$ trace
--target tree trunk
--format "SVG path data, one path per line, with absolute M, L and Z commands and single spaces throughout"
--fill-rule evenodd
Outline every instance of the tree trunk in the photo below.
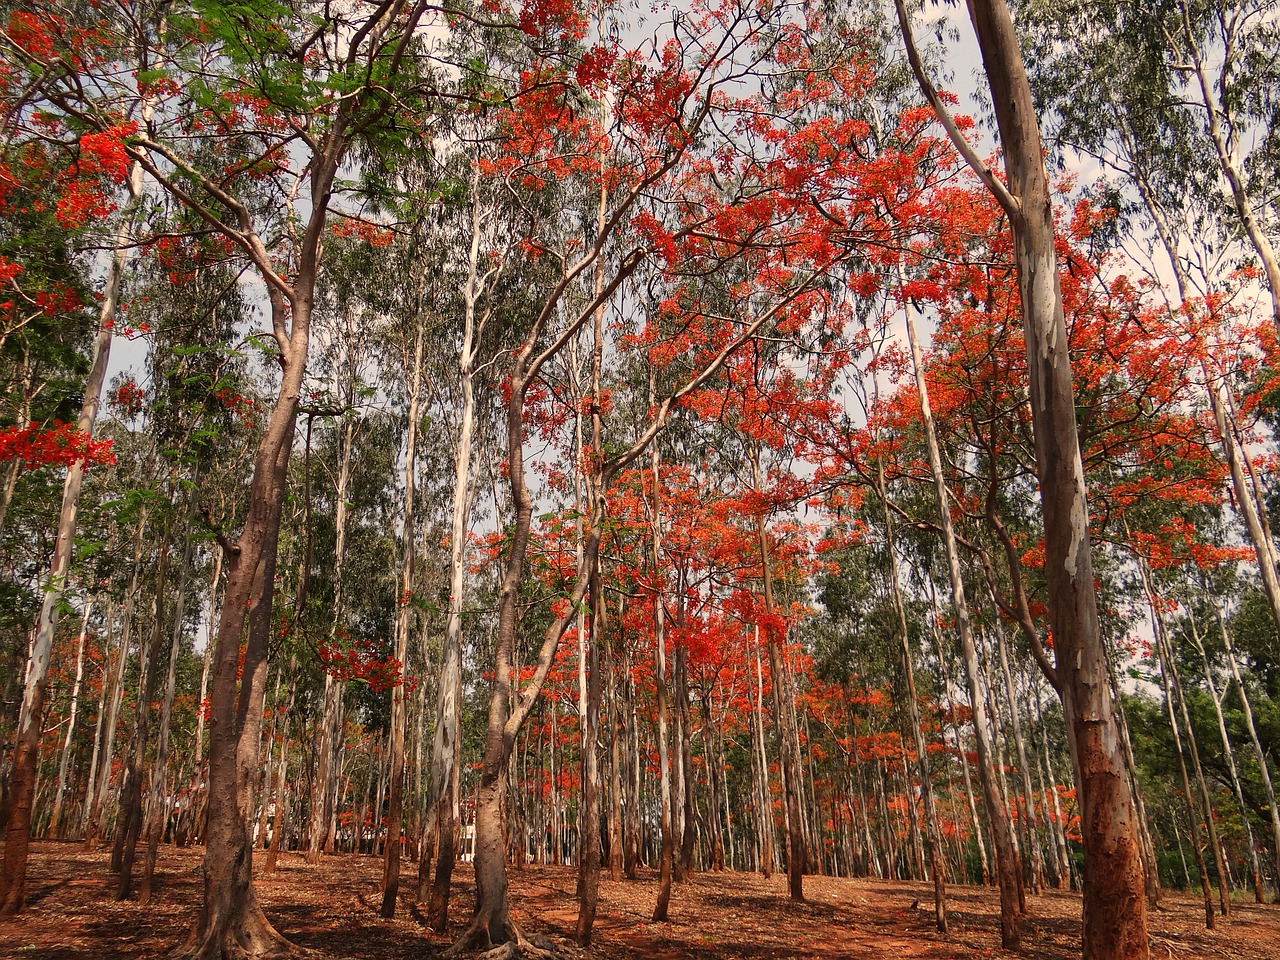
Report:
M 1221 703 L 1210 662 L 1200 637 L 1193 613 L 1188 606 L 1187 614 L 1194 644 L 1201 658 L 1209 694 L 1213 703 L 1221 741 L 1228 764 L 1228 769 L 1241 816 L 1249 856 L 1251 877 L 1255 895 L 1255 902 L 1260 904 L 1265 902 L 1262 884 L 1260 865 L 1250 820 L 1250 814 L 1246 804 L 1239 775 L 1235 751 L 1228 734 Z
M 996 772 L 994 750 L 983 705 L 978 657 L 971 626 L 960 559 L 951 517 L 951 506 L 932 414 L 919 343 L 911 310 L 909 305 L 904 311 L 928 453 L 948 566 L 957 631 L 960 640 L 973 716 L 979 768 L 979 777 L 983 790 L 984 803 L 996 850 L 996 862 L 1001 904 L 1001 941 L 1004 949 L 1017 949 L 1021 941 L 1021 911 L 1019 901 L 1019 870 L 1012 845 L 1011 832 Z
M 82 836 L 87 835 L 89 814 L 93 807 L 99 767 L 108 720 L 107 714 L 115 708 L 115 690 L 113 683 L 119 670 L 118 663 L 113 665 L 110 654 L 111 637 L 115 624 L 116 604 L 108 600 L 108 609 L 103 637 L 104 656 L 106 660 L 104 664 L 100 693 L 97 707 L 94 740 L 86 782 L 86 795 L 81 813 L 80 824 Z M 122 648 L 118 653 L 117 660 L 122 661 L 124 653 Z
M 264 956 L 286 951 L 290 946 L 267 920 L 258 903 L 252 882 L 252 844 L 247 825 L 253 806 L 253 787 L 257 773 L 280 522 L 307 350 L 314 274 L 302 267 L 291 300 L 293 330 L 281 359 L 282 377 L 277 398 L 255 456 L 245 521 L 238 541 L 223 543 L 228 571 L 224 601 L 213 659 L 210 707 L 209 780 L 206 817 L 202 907 L 189 939 L 178 954 L 188 960 L 219 960 L 223 957 Z M 272 294 L 272 315 L 283 329 L 286 303 L 278 293 Z M 248 636 L 241 662 L 241 638 L 247 622 Z M 327 191 L 321 191 L 322 206 L 327 203 Z
M 901 647 L 903 671 L 908 701 L 908 714 L 911 724 L 927 824 L 928 857 L 934 889 L 935 927 L 941 933 L 947 933 L 945 878 L 945 864 L 942 848 L 942 835 L 932 781 L 932 772 L 923 730 L 911 653 L 907 618 L 902 596 L 893 532 L 891 515 L 887 502 L 882 461 L 877 460 L 877 482 L 879 496 L 884 506 L 886 561 Z
M 599 809 L 600 777 L 597 742 L 599 732 L 602 692 L 600 646 L 603 641 L 604 613 L 601 578 L 598 571 L 593 578 L 590 595 L 591 629 L 587 668 L 587 698 L 584 731 L 582 774 L 582 807 L 578 890 L 579 910 L 575 931 L 575 940 L 583 947 L 590 946 L 599 897 L 600 852 L 600 813 Z
M 1158 636 L 1162 631 L 1157 622 L 1156 629 L 1161 677 L 1164 689 L 1166 711 L 1173 735 L 1188 815 L 1188 832 L 1201 884 L 1205 913 L 1206 927 L 1211 930 L 1216 928 L 1212 898 L 1212 891 L 1200 844 L 1195 800 L 1189 780 L 1178 720 L 1175 713 L 1173 688 L 1168 671 L 1163 640 Z M 1151 615 L 1156 616 L 1154 607 Z
M 1253 748 L 1268 802 L 1273 834 L 1273 851 L 1275 855 L 1275 878 L 1277 889 L 1277 902 L 1280 902 L 1280 808 L 1277 803 L 1276 793 L 1267 764 L 1266 754 L 1257 731 L 1248 694 L 1243 682 L 1229 632 L 1219 609 L 1214 609 L 1228 663 L 1240 697 L 1246 726 Z
M 969 13 L 982 55 L 1000 135 L 1008 184 L 1006 189 L 966 143 L 926 76 L 910 37 L 909 20 L 902 0 L 895 0 L 916 77 L 957 148 L 1004 207 L 1012 225 L 1030 380 L 1030 400 L 1045 530 L 1045 559 L 1050 627 L 1055 640 L 1056 672 L 1050 679 L 1062 700 L 1081 810 L 1081 829 L 1086 858 L 1082 952 L 1084 960 L 1145 960 L 1149 956 L 1141 849 L 1133 799 L 1125 774 L 1106 670 L 1106 652 L 1098 621 L 1089 530 L 1088 501 L 1078 438 L 1068 336 L 1058 279 L 1053 217 L 1037 116 L 1019 44 L 1005 0 L 968 0 Z
M 168 558 L 172 520 L 166 520 L 158 551 L 156 566 L 150 637 L 141 649 L 134 729 L 126 762 L 111 867 L 118 875 L 116 900 L 126 900 L 132 895 L 133 871 L 137 845 L 144 827 L 143 786 L 143 771 L 148 741 L 155 673 L 164 623 L 164 600 L 167 587 Z
M 166 793 L 167 771 L 171 721 L 176 689 L 176 672 L 184 621 L 185 602 L 193 551 L 193 539 L 191 533 L 195 504 L 194 495 L 189 493 L 189 507 L 184 523 L 184 549 L 178 576 L 178 585 L 172 613 L 173 623 L 168 659 L 164 698 L 162 703 L 157 748 L 144 820 L 147 845 L 138 902 L 144 905 L 150 902 L 159 843 L 165 830 L 171 810 Z
M 771 877 L 774 867 L 774 822 L 769 784 L 763 720 L 763 682 L 758 625 L 756 625 L 753 648 L 755 669 L 752 717 L 752 737 L 753 765 L 757 774 L 753 790 L 757 815 L 758 855 L 759 869 L 766 880 Z
M 1188 748 L 1191 758 L 1210 848 L 1213 855 L 1218 876 L 1221 912 L 1224 917 L 1230 917 L 1230 896 L 1224 855 L 1215 824 L 1212 802 L 1200 760 L 1198 747 L 1186 702 L 1152 576 L 1146 560 L 1139 557 L 1138 563 L 1141 579 L 1149 601 L 1154 632 L 1165 681 L 1167 694 L 1171 694 L 1170 714 L 1176 705 L 1186 731 Z M 1190 814 L 1195 817 L 1194 804 Z M 1180 759 L 1182 750 L 1179 742 Z
M 92 851 L 97 849 L 100 839 L 105 832 L 108 811 L 106 796 L 110 785 L 115 737 L 124 690 L 124 684 L 132 632 L 134 599 L 137 593 L 141 566 L 143 535 L 146 522 L 145 506 L 138 517 L 130 582 L 126 592 L 121 617 L 121 648 L 114 678 L 111 703 L 109 708 L 97 784 L 86 810 L 85 835 L 85 849 Z
M 77 644 L 75 675 L 70 701 L 67 729 L 60 757 L 51 818 L 47 836 L 53 839 L 58 838 L 70 756 L 76 724 L 81 686 L 83 678 L 84 654 L 88 624 L 93 605 L 92 599 L 86 602 Z
M 797 736 L 785 700 L 787 695 L 781 646 L 778 630 L 769 625 L 764 631 L 769 657 L 775 721 L 779 742 L 779 752 L 786 814 L 787 836 L 786 850 L 789 896 L 793 901 L 804 901 L 803 878 L 806 867 L 800 792 L 800 765 L 797 748 Z M 775 609 L 770 553 L 764 516 L 759 514 L 756 518 L 756 530 L 761 559 L 763 602 L 766 616 L 773 616 Z M 764 493 L 758 446 L 752 452 L 753 481 L 757 492 Z
M 660 496 L 661 486 L 658 449 L 655 443 L 652 454 L 653 512 L 651 533 L 652 545 L 653 608 L 655 643 L 655 681 L 657 705 L 657 739 L 658 743 L 661 833 L 661 850 L 659 864 L 659 891 L 652 917 L 653 922 L 667 921 L 671 889 L 674 851 L 674 836 L 672 831 L 673 805 L 669 756 L 669 712 L 666 663 L 665 601 L 661 578 L 664 567 L 662 555 L 662 522 Z M 651 401 L 653 391 L 651 374 Z
M 44 586 L 42 605 L 26 667 L 25 683 L 15 736 L 10 774 L 10 792 L 3 861 L 0 865 L 0 917 L 17 915 L 25 905 L 27 864 L 43 717 L 48 687 L 48 671 L 64 594 L 67 588 L 76 532 L 79 498 L 85 471 L 84 461 L 69 465 L 63 485 L 54 552 Z M 109 273 L 103 290 L 96 337 L 76 429 L 90 438 L 93 434 L 108 363 L 124 268 L 130 246 L 133 213 L 123 216 L 117 228 Z M 141 190 L 142 168 L 136 163 L 131 166 L 128 183 L 131 197 L 136 199 Z
M 1026 818 L 1031 850 L 1032 889 L 1036 893 L 1044 893 L 1044 854 L 1035 819 L 1034 806 L 1035 793 L 1031 780 L 1031 771 L 1023 734 L 1008 656 L 1004 631 L 999 619 L 1000 615 L 993 585 L 989 585 L 991 590 L 994 630 L 998 657 L 1005 686 L 1022 784 L 1027 807 Z
M 420 414 L 421 378 L 426 325 L 419 317 L 408 383 L 409 405 L 405 460 L 405 486 L 402 539 L 402 556 L 395 633 L 395 658 L 398 664 L 396 682 L 392 689 L 389 745 L 390 757 L 387 815 L 387 839 L 385 845 L 380 915 L 387 919 L 394 915 L 400 880 L 401 836 L 403 804 L 407 702 L 405 684 L 409 636 L 412 624 L 415 552 L 417 533 L 414 506 L 417 443 Z

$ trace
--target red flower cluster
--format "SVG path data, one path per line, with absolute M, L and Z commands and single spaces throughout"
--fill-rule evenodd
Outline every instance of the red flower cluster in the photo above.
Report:
M 138 416 L 143 408 L 145 397 L 144 390 L 132 379 L 127 379 L 118 387 L 114 390 L 111 400 L 113 406 L 118 415 L 123 419 L 132 419 Z
M 237 417 L 243 425 L 251 429 L 257 427 L 257 405 L 253 400 L 228 388 L 225 388 L 214 393 L 214 398 Z
M 18 459 L 23 461 L 28 470 L 53 465 L 68 467 L 77 463 L 83 464 L 86 469 L 95 465 L 114 465 L 116 461 L 111 440 L 93 440 L 89 434 L 81 432 L 73 425 L 54 420 L 53 428 L 45 430 L 34 422 L 23 428 L 14 426 L 0 434 L 0 461 L 6 462 Z
M 403 664 L 394 657 L 379 658 L 373 649 L 373 645 L 366 641 L 356 641 L 348 646 L 337 643 L 323 643 L 318 646 L 317 652 L 325 672 L 336 679 L 346 681 L 353 680 L 366 683 L 374 693 L 380 693 L 403 684 L 409 693 L 417 687 L 417 677 L 403 675 Z M 339 631 L 340 640 L 349 640 L 343 632 Z

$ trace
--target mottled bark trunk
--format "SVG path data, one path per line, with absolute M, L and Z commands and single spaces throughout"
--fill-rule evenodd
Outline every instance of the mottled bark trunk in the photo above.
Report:
M 982 56 L 1003 149 L 1007 188 L 966 143 L 928 79 L 911 42 L 908 16 L 901 0 L 896 2 L 916 77 L 957 148 L 1005 209 L 1012 227 L 1029 371 L 1031 409 L 1045 532 L 1045 570 L 1056 670 L 1050 679 L 1061 697 L 1080 803 L 1082 835 L 1086 859 L 1082 946 L 1083 960 L 1145 960 L 1149 955 L 1143 870 L 1136 811 L 1125 772 L 1107 676 L 1106 652 L 1098 621 L 1090 540 L 1087 495 L 1078 438 L 1067 326 L 1059 287 L 1053 217 L 1038 121 L 1019 43 L 1005 0 L 968 0 L 967 5 Z

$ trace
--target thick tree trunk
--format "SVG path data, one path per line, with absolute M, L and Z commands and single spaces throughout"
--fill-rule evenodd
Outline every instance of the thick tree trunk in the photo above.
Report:
M 283 374 L 277 398 L 255 456 L 246 518 L 238 542 L 222 544 L 227 552 L 227 583 L 214 654 L 210 703 L 209 779 L 203 877 L 203 904 L 189 940 L 178 955 L 191 960 L 270 956 L 285 953 L 290 946 L 267 920 L 258 903 L 252 882 L 252 843 L 248 828 L 259 764 L 259 744 L 263 710 L 281 510 L 307 352 L 313 275 L 303 273 L 292 301 L 292 332 L 282 359 Z M 272 313 L 282 328 L 286 304 L 280 294 L 272 294 Z M 241 637 L 248 622 L 248 637 L 241 662 Z

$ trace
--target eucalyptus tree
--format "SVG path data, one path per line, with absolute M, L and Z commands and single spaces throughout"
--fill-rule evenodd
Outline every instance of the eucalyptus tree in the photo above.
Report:
M 1044 518 L 1049 617 L 1055 641 L 1055 665 L 1045 674 L 1062 699 L 1082 808 L 1082 831 L 1086 853 L 1082 948 L 1086 960 L 1115 957 L 1142 958 L 1149 956 L 1141 849 L 1133 797 L 1124 770 L 1116 719 L 1107 678 L 1107 653 L 1100 629 L 1089 531 L 1087 491 L 1078 437 L 1069 346 L 1057 265 L 1054 220 L 1038 122 L 1024 59 L 1008 8 L 1002 0 L 969 0 L 969 13 L 982 55 L 1003 149 L 1007 187 L 967 142 L 930 80 L 914 46 L 909 15 L 903 0 L 894 0 L 918 85 L 959 152 L 1006 212 L 1012 226 L 1023 326 L 1027 351 L 1037 468 Z

